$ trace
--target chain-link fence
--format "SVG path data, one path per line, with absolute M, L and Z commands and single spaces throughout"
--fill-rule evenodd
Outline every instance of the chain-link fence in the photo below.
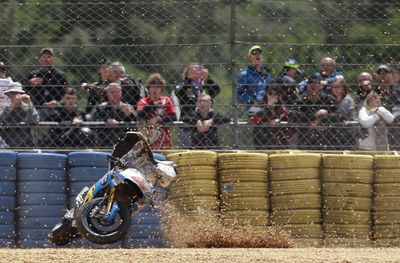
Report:
M 140 78 L 143 86 L 151 73 L 159 72 L 166 81 L 163 95 L 168 95 L 183 83 L 185 67 L 192 63 L 204 65 L 213 81 L 221 88 L 213 100 L 214 113 L 219 113 L 211 127 L 201 127 L 195 118 L 208 119 L 197 112 L 189 118 L 183 118 L 182 109 L 185 105 L 175 105 L 181 118 L 177 121 L 160 124 L 170 129 L 151 129 L 156 147 L 162 148 L 172 144 L 174 148 L 272 149 L 351 150 L 358 149 L 361 140 L 363 149 L 397 150 L 397 93 L 399 55 L 400 5 L 395 1 L 278 1 L 244 0 L 148 1 L 85 3 L 77 1 L 19 1 L 9 0 L 0 4 L 2 11 L 0 15 L 0 60 L 4 62 L 7 73 L 14 82 L 21 82 L 25 91 L 31 98 L 36 111 L 27 105 L 10 107 L 12 97 L 20 92 L 3 92 L 10 88 L 9 79 L 0 75 L 0 100 L 2 104 L 1 133 L 3 147 L 20 148 L 109 148 L 126 129 L 141 130 L 146 126 L 136 114 L 135 101 L 125 101 L 133 106 L 131 116 L 126 112 L 111 118 L 108 114 L 113 109 L 101 108 L 108 113 L 94 119 L 94 111 L 100 112 L 97 103 L 108 103 L 103 89 L 98 96 L 81 87 L 81 83 L 94 83 L 100 79 L 98 71 L 103 59 L 111 62 L 118 61 L 123 64 L 131 82 L 124 85 L 131 90 Z M 336 70 L 344 75 L 349 93 L 354 100 L 350 116 L 343 117 L 341 96 L 333 105 L 318 105 L 327 100 L 303 100 L 310 85 L 299 85 L 296 90 L 299 99 L 289 105 L 274 107 L 259 102 L 257 106 L 238 103 L 237 91 L 242 85 L 235 85 L 238 75 L 249 66 L 248 52 L 251 45 L 259 45 L 271 79 L 275 79 L 283 70 L 284 62 L 289 58 L 295 58 L 304 74 L 295 79 L 298 84 L 315 72 L 322 71 L 321 58 L 330 57 L 336 61 Z M 368 72 L 373 76 L 368 88 L 377 89 L 383 106 L 388 112 L 369 106 L 363 109 L 367 120 L 359 122 L 359 114 L 365 99 L 356 80 L 361 72 Z M 77 91 L 77 107 L 81 112 L 65 110 L 51 100 L 61 101 L 65 83 Z M 54 61 L 42 59 L 42 48 L 49 48 L 55 59 L 54 66 L 59 70 L 47 76 L 48 68 L 42 69 L 42 65 Z M 103 79 L 98 86 L 103 88 L 115 80 Z M 164 139 L 171 136 L 171 140 L 164 143 L 156 142 L 157 135 Z M 387 64 L 391 67 L 382 68 L 380 74 L 376 74 L 379 64 Z M 324 94 L 331 94 L 330 84 L 323 86 Z M 35 82 L 35 77 L 46 79 L 49 83 Z M 195 102 L 191 101 L 191 109 L 195 109 Z M 91 96 L 96 98 L 90 105 Z M 111 125 L 109 119 L 116 119 Z

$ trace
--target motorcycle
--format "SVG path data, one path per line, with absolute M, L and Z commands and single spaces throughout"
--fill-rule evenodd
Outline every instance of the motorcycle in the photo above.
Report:
M 126 137 L 115 145 L 110 158 L 109 171 L 92 186 L 83 188 L 76 198 L 74 207 L 66 212 L 61 221 L 53 228 L 49 238 L 51 242 L 58 246 L 63 246 L 80 236 L 94 243 L 101 244 L 110 244 L 121 240 L 128 232 L 131 226 L 132 217 L 144 207 L 153 203 L 157 186 L 164 188 L 168 187 L 177 175 L 175 164 L 161 155 L 155 158 L 145 138 L 141 133 L 133 132 L 127 132 Z

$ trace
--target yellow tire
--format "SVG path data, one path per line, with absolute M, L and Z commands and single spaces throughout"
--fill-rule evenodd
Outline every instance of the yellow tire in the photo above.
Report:
M 167 156 L 170 160 L 174 162 L 179 166 L 216 166 L 217 162 L 217 153 L 212 151 L 191 151 L 187 152 L 182 152 L 178 153 L 170 154 Z
M 400 239 L 400 225 L 398 224 L 394 225 L 376 225 L 373 227 L 374 231 L 375 238 L 378 239 Z
M 302 180 L 280 181 L 272 181 L 271 184 L 271 194 L 274 195 L 298 194 L 320 193 L 321 192 L 321 188 L 320 181 L 316 179 L 306 179 Z
M 400 155 L 375 155 L 374 158 L 375 165 L 375 169 L 391 169 L 389 168 L 396 169 L 400 169 Z
M 400 178 L 399 173 L 400 175 L 400 169 L 376 169 L 375 172 L 375 183 L 400 183 Z
M 252 197 L 261 197 L 266 198 L 270 195 L 269 194 L 267 190 L 244 190 L 242 191 L 230 191 L 222 192 L 220 196 L 221 196 L 221 199 L 230 198 Z
M 326 247 L 347 247 L 351 248 L 370 247 L 373 243 L 370 239 L 366 239 L 348 238 L 325 238 L 323 241 L 323 246 Z
M 285 225 L 276 225 L 282 228 L 284 230 L 290 233 L 292 237 L 296 238 L 321 238 L 322 236 L 322 228 L 321 224 L 289 224 Z
M 342 154 L 341 154 L 323 154 L 322 156 L 322 160 L 323 168 L 328 168 L 351 169 L 372 169 L 373 167 L 373 163 L 374 159 L 373 156 L 369 155 Z
M 388 224 L 396 224 L 400 225 L 400 211 L 374 211 L 373 215 L 374 223 L 375 225 Z
M 375 195 L 378 196 L 400 196 L 400 183 L 379 183 L 381 184 L 376 184 L 374 185 L 375 191 Z
M 323 196 L 323 207 L 326 209 L 336 209 L 355 210 L 359 210 L 370 211 L 372 208 L 372 198 L 360 197 L 347 197 L 327 196 Z
M 271 170 L 280 169 L 285 169 L 296 168 L 294 169 L 303 168 L 320 168 L 321 156 L 322 155 L 314 153 L 291 153 L 287 154 L 274 154 L 270 155 L 270 164 Z
M 210 187 L 218 187 L 218 181 L 214 180 L 178 180 L 174 182 L 173 182 L 170 187 L 169 189 L 187 188 L 191 188 Z
M 373 188 L 372 184 L 350 183 L 323 183 L 322 186 L 322 191 L 323 195 L 327 196 L 348 197 L 367 197 L 371 198 L 373 194 Z
M 222 183 L 220 186 L 221 192 L 228 191 L 246 191 L 257 190 L 268 191 L 268 183 L 266 182 L 256 182 L 238 181 L 240 182 L 226 183 Z
M 221 214 L 221 220 L 224 224 L 231 225 L 243 225 L 264 226 L 269 225 L 268 212 L 266 211 L 258 210 L 255 210 L 251 211 L 223 211 Z
M 288 169 L 275 169 L 271 170 L 270 177 L 271 181 L 299 180 L 308 179 L 319 179 L 320 177 L 320 170 L 317 168 L 302 168 L 294 169 L 296 168 L 292 168 Z
M 352 183 L 364 183 L 369 184 L 374 182 L 374 175 L 372 169 L 370 170 L 354 169 L 336 169 L 324 168 L 321 172 L 321 178 L 323 182 L 329 182 Z
M 264 153 L 221 153 L 219 154 L 218 155 L 218 165 L 220 169 L 232 169 L 236 168 L 249 167 L 245 165 L 248 163 L 254 166 L 258 166 L 259 168 L 257 169 L 267 169 L 268 165 L 268 155 Z M 253 167 L 251 168 L 255 168 L 257 167 Z
M 269 203 L 267 198 L 259 197 L 242 197 L 238 198 L 225 198 L 221 199 L 221 205 L 223 209 L 223 210 L 227 211 L 246 210 L 262 210 L 266 211 L 269 210 Z
M 366 225 L 371 224 L 371 217 L 370 212 L 366 211 L 344 210 L 324 209 L 323 212 L 323 220 L 324 224 L 337 224 L 358 225 L 356 224 L 362 225 Z
M 281 210 L 273 211 L 271 214 L 271 223 L 276 224 L 317 224 L 321 223 L 322 216 L 321 214 L 321 210 L 317 209 L 295 209 L 291 210 Z
M 177 166 L 177 168 L 178 174 L 183 173 L 187 174 L 194 173 L 217 173 L 217 170 L 215 166 Z
M 268 180 L 268 178 L 265 171 L 265 173 L 263 174 L 250 174 L 252 173 L 247 174 L 243 174 L 239 175 L 235 174 L 231 174 L 223 173 L 225 174 L 220 173 L 219 178 L 221 183 L 243 182 L 267 182 Z
M 299 209 L 321 209 L 321 195 L 319 194 L 294 194 L 292 195 L 273 196 L 270 198 L 271 202 L 271 206 L 272 210 L 276 210 Z
M 209 210 L 217 210 L 219 207 L 219 201 L 216 197 L 208 196 L 196 196 L 194 197 L 190 197 L 172 198 L 170 199 L 171 203 L 175 205 L 178 208 L 184 211 L 200 209 Z
M 371 225 L 354 225 L 334 224 L 323 224 L 322 229 L 323 227 L 324 236 L 327 238 L 345 238 L 366 239 L 371 239 Z
M 182 189 L 174 191 L 170 191 L 169 196 L 171 198 L 189 197 L 204 196 L 210 196 L 217 197 L 219 193 L 217 188 L 195 188 L 191 189 Z
M 399 207 L 400 201 L 400 196 L 376 196 L 374 200 L 374 209 L 377 211 L 393 211 L 400 210 L 400 205 Z

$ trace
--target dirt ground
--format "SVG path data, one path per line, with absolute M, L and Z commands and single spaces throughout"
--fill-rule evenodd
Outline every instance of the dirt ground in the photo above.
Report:
M 107 262 L 120 263 L 129 263 L 133 262 L 148 263 L 152 262 L 161 263 L 201 263 L 205 262 L 220 263 L 253 263 L 257 262 L 280 263 L 362 263 L 378 262 L 380 263 L 387 262 L 400 262 L 400 248 L 314 248 L 300 249 L 296 248 L 284 249 L 242 249 L 238 248 L 234 249 L 171 249 L 166 249 L 0 249 L 0 262 L 9 263 L 57 263 L 55 262 L 70 263 L 101 263 Z

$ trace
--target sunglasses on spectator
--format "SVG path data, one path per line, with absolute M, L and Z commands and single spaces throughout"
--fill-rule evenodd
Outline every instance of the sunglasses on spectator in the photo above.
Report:
M 378 74 L 389 74 L 392 72 L 387 70 L 383 69 L 382 70 L 378 70 L 377 73 Z
M 273 96 L 277 96 L 279 95 L 275 92 L 268 92 L 267 95 Z

